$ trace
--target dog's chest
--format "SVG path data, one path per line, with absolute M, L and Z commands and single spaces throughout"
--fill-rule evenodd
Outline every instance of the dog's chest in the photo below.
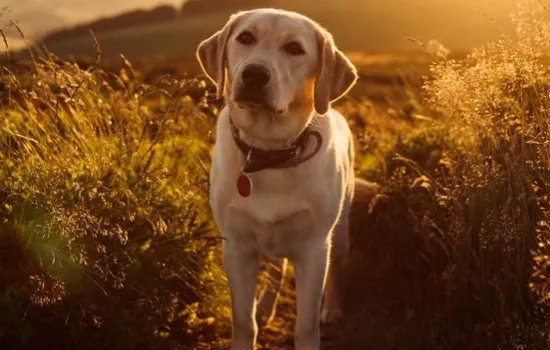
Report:
M 250 197 L 243 197 L 233 190 L 225 207 L 218 208 L 224 213 L 221 221 L 226 228 L 226 233 L 243 237 L 246 241 L 257 244 L 257 249 L 270 258 L 278 258 L 291 255 L 297 246 L 297 242 L 310 236 L 316 223 L 315 219 L 320 200 L 310 186 L 312 181 L 290 171 L 267 171 L 249 176 L 254 186 Z M 230 181 L 225 186 L 231 186 Z
M 312 210 L 314 195 L 307 183 L 305 175 L 292 169 L 282 170 L 274 170 L 268 169 L 261 172 L 248 175 L 252 185 L 252 190 L 250 196 L 244 198 L 236 192 L 232 197 L 229 204 L 230 207 L 237 211 L 242 211 L 247 213 L 259 223 L 269 225 L 283 220 L 300 212 L 308 211 Z
M 269 258 L 274 259 L 295 255 L 295 249 L 300 245 L 300 241 L 308 240 L 314 230 L 315 222 L 315 207 L 308 201 L 289 194 L 279 194 L 263 195 L 257 194 L 243 200 L 236 198 L 231 202 L 227 212 L 228 216 L 227 224 L 231 227 L 230 231 L 237 235 L 241 235 L 250 243 L 256 245 L 256 249 Z

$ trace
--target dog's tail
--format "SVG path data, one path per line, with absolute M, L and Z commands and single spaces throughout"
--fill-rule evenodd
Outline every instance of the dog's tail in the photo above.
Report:
M 363 205 L 368 206 L 372 204 L 373 200 L 380 191 L 380 187 L 378 184 L 366 181 L 362 179 L 355 178 L 355 186 L 353 200 L 353 205 Z

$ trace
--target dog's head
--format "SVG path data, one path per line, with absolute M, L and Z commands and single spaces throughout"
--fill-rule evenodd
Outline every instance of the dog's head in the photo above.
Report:
M 217 84 L 218 97 L 225 96 L 235 124 L 247 133 L 259 139 L 290 140 L 297 136 L 308 124 L 315 113 L 322 115 L 326 113 L 330 107 L 330 103 L 344 95 L 353 85 L 357 77 L 356 69 L 343 53 L 336 48 L 331 34 L 307 17 L 292 12 L 270 9 L 261 9 L 236 13 L 222 29 L 200 44 L 197 51 L 197 56 L 206 75 Z

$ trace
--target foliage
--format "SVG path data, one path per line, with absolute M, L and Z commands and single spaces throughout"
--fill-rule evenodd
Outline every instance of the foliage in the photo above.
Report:
M 462 223 L 471 233 L 475 234 L 481 249 L 493 249 L 501 243 L 505 245 L 505 254 L 513 253 L 509 266 L 501 264 L 500 269 L 516 270 L 521 266 L 525 266 L 521 276 L 516 272 L 516 280 L 524 282 L 532 264 L 529 249 L 533 250 L 537 264 L 533 273 L 531 286 L 543 301 L 550 299 L 550 265 L 547 242 L 550 237 L 548 226 L 550 179 L 550 74 L 546 55 L 550 38 L 550 23 L 542 19 L 544 8 L 536 1 L 522 1 L 516 17 L 517 41 L 505 39 L 473 51 L 464 62 L 444 61 L 433 66 L 434 80 L 425 86 L 430 96 L 430 103 L 443 117 L 442 122 L 455 148 L 448 151 L 450 172 L 460 176 L 450 179 L 455 193 L 462 194 L 468 221 Z
M 215 118 L 221 103 L 211 99 L 213 87 L 200 79 L 177 79 L 178 65 L 136 69 L 125 59 L 120 70 L 99 69 L 100 61 L 85 68 L 52 57 L 3 67 L 0 76 L 0 306 L 0 348 L 22 348 L 197 349 L 224 347 L 229 339 L 229 300 L 219 259 L 218 242 L 207 204 L 207 178 Z M 548 346 L 550 303 L 550 117 L 550 86 L 547 50 L 550 34 L 547 23 L 539 19 L 538 1 L 525 0 L 517 15 L 518 40 L 505 39 L 482 46 L 460 61 L 447 54 L 438 55 L 422 90 L 417 83 L 362 68 L 363 82 L 336 106 L 347 116 L 357 142 L 357 175 L 380 183 L 380 192 L 371 203 L 355 203 L 352 211 L 351 248 L 346 276 L 345 300 L 346 322 L 337 329 L 338 337 L 324 339 L 325 347 L 337 349 L 543 349 Z M 290 342 L 294 316 L 292 289 L 286 289 L 275 326 L 259 334 L 264 348 Z
M 120 349 L 180 347 L 217 337 L 216 326 L 227 321 L 226 303 L 215 302 L 224 299 L 224 294 L 218 292 L 222 279 L 216 253 L 216 242 L 206 200 L 207 185 L 206 178 L 211 140 L 212 121 L 186 93 L 190 89 L 205 91 L 205 83 L 196 80 L 182 81 L 165 78 L 155 87 L 141 83 L 129 63 L 117 75 L 97 69 L 84 70 L 73 64 L 48 58 L 28 67 L 15 65 L 18 75 L 4 67 L 2 73 L 2 100 L 0 132 L 0 271 L 1 347 L 5 349 L 51 345 L 60 348 L 102 348 Z
M 383 190 L 370 208 L 355 208 L 352 251 L 348 280 L 348 309 L 363 305 L 364 313 L 354 319 L 345 331 L 349 336 L 363 334 L 354 342 L 375 348 L 406 349 L 468 348 L 543 349 L 547 346 L 550 308 L 549 211 L 550 169 L 550 75 L 546 56 L 550 33 L 548 23 L 540 19 L 542 9 L 536 1 L 522 2 L 516 20 L 519 40 L 505 39 L 483 46 L 461 60 L 439 57 L 432 66 L 431 75 L 424 87 L 430 118 L 425 118 L 404 136 L 397 137 L 391 146 L 386 145 L 373 162 L 369 153 L 361 154 L 359 167 L 363 173 L 377 176 Z M 382 171 L 373 172 L 369 167 L 384 164 Z M 353 347 L 350 343 L 338 342 L 336 348 Z

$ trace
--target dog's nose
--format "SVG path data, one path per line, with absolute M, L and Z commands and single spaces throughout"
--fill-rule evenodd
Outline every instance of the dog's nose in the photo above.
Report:
M 261 65 L 255 64 L 249 64 L 245 69 L 242 74 L 242 80 L 245 86 L 255 88 L 261 88 L 265 87 L 268 83 L 270 79 L 270 73 L 268 69 Z

